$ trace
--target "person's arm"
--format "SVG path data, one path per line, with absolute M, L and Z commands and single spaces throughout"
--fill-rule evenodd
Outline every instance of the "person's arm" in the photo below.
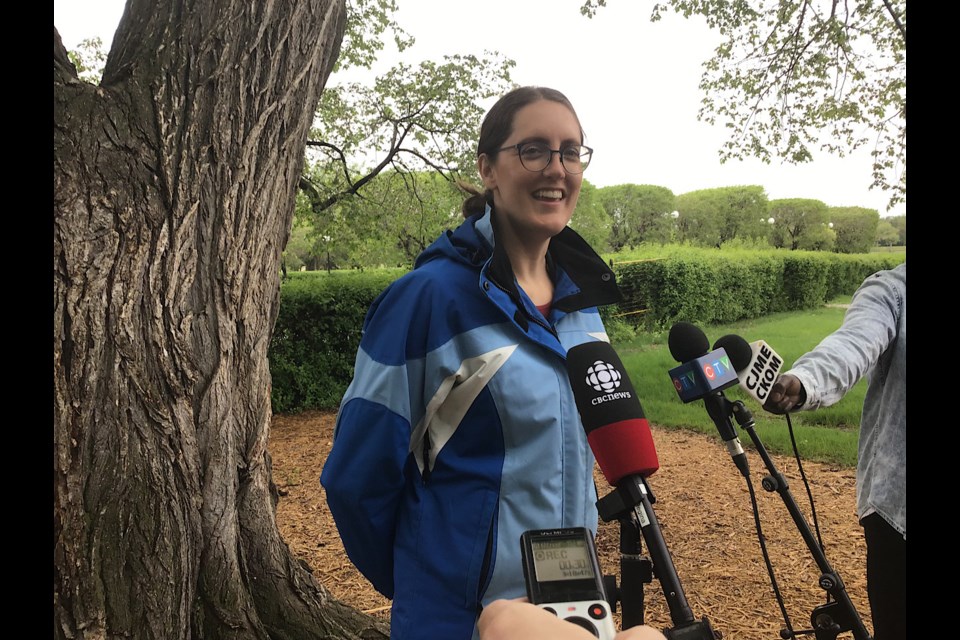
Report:
M 354 399 L 341 408 L 336 428 L 337 433 L 333 447 L 324 465 L 320 480 L 325 490 L 327 503 L 348 557 L 358 569 L 380 593 L 389 598 L 394 594 L 393 569 L 393 547 L 397 516 L 404 485 L 403 467 L 407 454 L 407 441 L 402 434 L 409 434 L 409 425 L 386 409 L 362 399 Z
M 775 383 L 764 408 L 774 413 L 782 413 L 799 409 L 808 410 L 835 404 L 874 366 L 896 337 L 901 304 L 900 290 L 889 270 L 868 276 L 854 295 L 841 327 L 822 340 L 814 349 L 797 359 L 792 368 L 782 374 Z
M 405 471 L 410 451 L 410 371 L 405 360 L 405 338 L 412 315 L 409 311 L 409 297 L 394 289 L 375 300 L 365 320 L 363 338 L 356 358 L 354 378 L 346 392 L 338 412 L 332 449 L 324 465 L 320 481 L 325 490 L 327 503 L 348 556 L 352 562 L 380 593 L 389 598 L 394 596 L 394 542 L 399 510 L 406 481 Z
M 481 640 L 590 640 L 595 638 L 590 632 L 569 622 L 565 621 L 537 606 L 521 600 L 506 600 L 502 599 L 492 602 L 483 609 L 478 621 L 479 636 Z M 616 640 L 665 640 L 665 635 L 645 624 L 622 631 L 616 635 Z

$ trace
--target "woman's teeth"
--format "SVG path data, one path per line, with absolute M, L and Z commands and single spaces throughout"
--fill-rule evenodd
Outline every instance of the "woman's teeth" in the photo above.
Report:
M 539 190 L 534 193 L 533 196 L 539 199 L 552 200 L 558 200 L 562 199 L 564 193 L 560 190 Z

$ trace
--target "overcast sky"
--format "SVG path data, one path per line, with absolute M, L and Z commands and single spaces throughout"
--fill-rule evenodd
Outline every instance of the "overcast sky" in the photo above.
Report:
M 697 121 L 701 95 L 698 88 L 701 66 L 721 39 L 696 19 L 688 20 L 671 14 L 655 24 L 648 21 L 651 3 L 630 0 L 612 0 L 591 20 L 578 13 L 581 0 L 488 0 L 469 2 L 425 0 L 398 0 L 397 22 L 416 38 L 416 45 L 404 54 L 404 60 L 412 63 L 456 53 L 481 55 L 484 50 L 495 50 L 517 62 L 511 73 L 515 83 L 550 86 L 565 93 L 576 108 L 590 145 L 595 149 L 594 159 L 585 177 L 598 187 L 627 183 L 665 186 L 678 195 L 692 190 L 737 185 L 762 185 L 770 198 L 814 198 L 833 206 L 859 206 L 877 209 L 882 216 L 905 214 L 905 204 L 887 211 L 888 194 L 869 187 L 871 181 L 869 148 L 844 159 L 823 155 L 799 167 L 774 160 L 769 166 L 755 160 L 719 162 L 718 150 L 726 139 L 725 129 Z M 124 0 L 54 0 L 54 22 L 68 50 L 86 38 L 100 36 L 107 50 L 124 7 Z M 566 42 L 571 36 L 580 43 L 578 55 L 571 57 Z

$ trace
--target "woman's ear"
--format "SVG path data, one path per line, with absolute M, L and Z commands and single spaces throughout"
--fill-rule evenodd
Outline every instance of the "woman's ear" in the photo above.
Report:
M 496 174 L 496 170 L 491 160 L 487 154 L 480 154 L 477 159 L 477 166 L 478 172 L 483 182 L 484 187 L 489 190 L 493 190 L 497 187 Z

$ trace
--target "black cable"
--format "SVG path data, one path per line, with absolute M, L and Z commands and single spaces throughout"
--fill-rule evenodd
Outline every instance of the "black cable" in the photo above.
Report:
M 820 547 L 821 551 L 825 550 L 820 531 L 814 500 L 807 478 L 805 474 L 799 453 L 792 424 L 790 417 L 790 413 L 786 413 L 785 415 L 791 442 L 801 479 L 808 497 L 811 511 L 811 517 L 813 521 L 814 530 L 816 534 L 818 546 Z M 826 595 L 826 601 L 830 603 L 831 599 L 829 592 Z
M 796 637 L 779 588 L 765 543 L 765 538 L 763 534 L 758 505 L 754 488 L 749 476 L 745 476 L 753 512 L 758 539 L 762 554 L 768 573 L 773 591 L 784 621 L 787 630 L 790 638 Z

